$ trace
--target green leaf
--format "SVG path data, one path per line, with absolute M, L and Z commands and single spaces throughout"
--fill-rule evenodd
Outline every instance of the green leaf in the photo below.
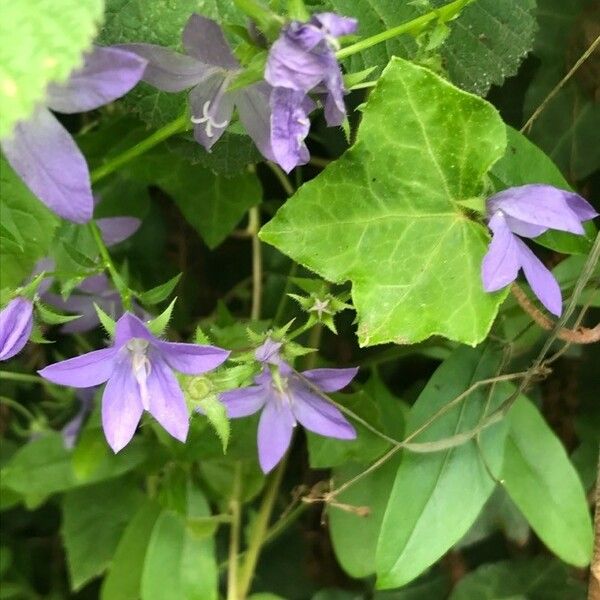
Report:
M 565 562 L 580 567 L 587 565 L 591 559 L 593 543 L 593 530 L 584 490 L 578 475 L 562 445 L 533 404 L 526 399 L 520 398 L 509 413 L 509 429 L 502 478 L 507 491 L 542 541 Z
M 57 312 L 44 305 L 43 303 L 37 301 L 36 305 L 36 309 L 38 313 L 40 318 L 43 322 L 51 325 L 62 324 L 67 323 L 80 318 L 80 315 L 65 315 Z
M 103 327 L 110 337 L 113 338 L 115 334 L 116 328 L 116 322 L 94 302 L 94 308 Z
M 218 571 L 215 556 L 214 542 L 212 538 L 197 538 L 186 524 L 186 516 L 168 509 L 162 511 L 156 522 L 149 541 L 142 577 L 141 595 L 144 600 L 218 600 Z M 187 504 L 187 517 L 191 518 L 211 516 L 209 506 L 199 489 L 190 484 L 188 485 Z
M 127 480 L 116 480 L 68 492 L 65 496 L 63 503 L 63 518 L 62 533 L 65 545 L 72 590 L 76 591 L 89 581 L 103 572 L 109 565 L 125 527 L 139 508 L 142 502 L 143 496 L 135 483 Z
M 442 49 L 442 54 L 451 79 L 454 83 L 464 89 L 484 96 L 492 85 L 499 85 L 508 77 L 515 75 L 521 62 L 532 48 L 537 27 L 534 14 L 535 0 L 478 0 L 465 8 L 459 17 L 451 23 L 451 33 Z M 446 3 L 439 0 L 435 3 L 440 5 Z
M 159 186 L 172 197 L 186 219 L 199 234 L 210 248 L 214 248 L 223 242 L 244 216 L 249 208 L 260 203 L 262 196 L 262 189 L 256 174 L 247 172 L 229 177 L 218 176 L 208 169 L 191 165 L 164 151 L 164 149 L 143 157 L 132 166 L 132 172 L 136 177 Z
M 531 559 L 523 560 L 506 561 L 490 564 L 484 564 L 461 579 L 453 591 L 449 600 L 503 600 L 579 600 L 585 597 L 585 583 L 572 577 L 567 567 L 559 562 L 543 556 L 539 556 Z
M 160 336 L 163 335 L 168 325 L 171 318 L 172 312 L 178 298 L 174 298 L 167 308 L 157 317 L 147 322 L 147 326 L 151 333 L 156 336 Z
M 0 200 L 2 208 L 0 214 L 0 288 L 16 288 L 30 275 L 36 262 L 47 255 L 59 219 L 34 196 L 13 171 L 4 158 L 0 156 Z
M 392 487 L 395 474 L 399 465 L 399 453 L 372 473 L 359 480 L 336 498 L 336 503 L 329 505 L 328 516 L 330 531 L 335 554 L 342 567 L 352 578 L 363 578 L 375 573 L 375 554 L 384 514 Z M 359 475 L 367 468 L 368 464 L 350 464 L 333 470 L 333 479 L 337 487 Z M 368 510 L 366 516 L 347 507 L 364 508 Z M 340 507 L 337 503 L 345 505 Z
M 261 230 L 261 238 L 328 280 L 340 283 L 351 279 L 353 303 L 358 312 L 360 344 L 364 346 L 389 342 L 412 344 L 435 334 L 473 345 L 486 337 L 505 293 L 485 294 L 481 284 L 480 265 L 488 245 L 488 234 L 481 225 L 470 220 L 457 202 L 481 194 L 484 174 L 505 151 L 505 128 L 496 110 L 485 101 L 457 89 L 429 71 L 400 59 L 392 59 L 369 99 L 355 145 L 311 182 L 304 185 Z
M 472 438 L 459 446 L 435 453 L 423 454 L 406 453 L 398 470 L 383 522 L 376 558 L 379 588 L 399 587 L 411 581 L 437 560 L 468 531 L 496 485 L 487 469 L 497 476 L 501 467 L 506 429 L 501 422 L 479 433 L 479 447 Z M 407 433 L 415 432 L 428 423 L 437 412 L 477 381 L 494 376 L 501 366 L 502 353 L 489 345 L 485 348 L 469 349 L 461 346 L 437 369 L 411 410 L 407 425 Z M 504 395 L 498 390 L 490 397 L 491 390 L 480 387 L 457 405 L 443 413 L 411 441 L 423 443 L 437 441 L 474 430 L 489 412 L 498 407 Z
M 227 415 L 227 411 L 224 404 L 218 400 L 217 396 L 213 394 L 209 394 L 196 404 L 201 408 L 204 414 L 216 432 L 222 444 L 224 453 L 226 453 L 230 434 L 230 424 Z
M 72 70 L 82 64 L 82 52 L 88 50 L 96 33 L 97 26 L 102 16 L 103 0 L 20 0 L 16 2 L 3 2 L 0 24 L 0 112 L 2 116 L 0 123 L 0 138 L 9 135 L 15 123 L 28 118 L 38 103 L 43 103 L 47 85 L 52 82 L 65 81 Z
M 160 505 L 148 500 L 143 504 L 125 529 L 116 549 L 107 575 L 103 582 L 100 596 L 101 600 L 132 600 L 140 597 L 141 579 L 143 567 L 150 538 L 155 524 L 161 512 Z
M 181 35 L 187 21 L 192 13 L 198 13 L 208 17 L 215 18 L 220 22 L 231 21 L 243 24 L 245 20 L 230 0 L 180 0 L 176 2 L 149 0 L 106 0 L 105 22 L 100 35 L 100 42 L 107 45 L 122 43 L 140 42 L 156 44 L 182 51 Z M 128 94 L 124 101 L 125 106 L 140 116 L 147 124 L 159 127 L 180 116 L 186 108 L 188 95 L 184 92 L 176 94 L 161 92 L 146 84 L 141 84 Z
M 490 174 L 496 191 L 515 186 L 536 183 L 543 183 L 567 190 L 572 189 L 552 160 L 542 150 L 513 128 L 507 126 L 507 132 L 508 144 L 505 155 L 492 167 Z M 542 235 L 535 238 L 535 242 L 559 252 L 571 254 L 585 254 L 589 252 L 595 238 L 596 228 L 591 220 L 585 225 L 586 235 L 577 235 L 566 232 L 554 231 L 549 231 Z
M 138 299 L 144 304 L 154 305 L 159 303 L 168 298 L 176 287 L 181 277 L 182 273 L 179 274 L 162 284 L 144 292 L 137 294 Z

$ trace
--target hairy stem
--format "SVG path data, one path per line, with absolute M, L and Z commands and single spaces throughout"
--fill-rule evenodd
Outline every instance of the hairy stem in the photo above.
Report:
M 240 597 L 238 591 L 238 561 L 241 526 L 241 508 L 242 476 L 241 463 L 237 460 L 234 467 L 234 475 L 232 492 L 229 504 L 229 509 L 231 518 L 228 560 L 227 593 L 227 600 L 238 600 Z
M 260 215 L 259 208 L 255 206 L 249 210 L 249 218 L 248 231 L 251 235 L 252 247 L 252 295 L 251 320 L 257 320 L 260 318 L 262 305 L 262 281 L 263 277 L 262 258 L 262 249 L 260 240 L 257 235 L 260 229 Z
M 241 567 L 238 586 L 239 600 L 244 600 L 248 594 L 254 575 L 262 547 L 266 541 L 266 536 L 270 519 L 286 466 L 287 458 L 284 457 L 271 476 L 266 488 L 258 514 L 256 518 L 253 530 L 253 535 L 246 552 L 244 561 Z

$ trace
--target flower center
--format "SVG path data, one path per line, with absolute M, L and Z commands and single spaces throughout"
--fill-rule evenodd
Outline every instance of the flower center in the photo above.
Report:
M 147 340 L 139 338 L 132 338 L 126 345 L 131 357 L 133 374 L 138 384 L 142 403 L 145 410 L 149 410 L 149 393 L 147 385 L 147 379 L 151 372 L 152 367 L 147 355 L 149 344 Z
M 207 137 L 210 138 L 214 137 L 215 133 L 214 129 L 222 129 L 228 125 L 228 119 L 220 122 L 215 119 L 215 115 L 213 114 L 218 108 L 221 100 L 228 86 L 231 76 L 226 76 L 220 86 L 212 100 L 207 100 L 203 105 L 201 117 L 196 117 L 192 115 L 191 122 L 195 124 L 201 124 L 205 123 L 205 132 Z

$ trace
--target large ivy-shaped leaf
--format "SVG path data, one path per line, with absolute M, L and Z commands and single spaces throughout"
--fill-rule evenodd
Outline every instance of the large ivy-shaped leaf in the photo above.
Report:
M 332 282 L 353 281 L 352 295 L 359 319 L 358 337 L 362 346 L 387 342 L 414 343 L 436 334 L 473 345 L 485 338 L 505 293 L 486 294 L 481 286 L 480 267 L 489 240 L 484 227 L 468 218 L 458 203 L 481 193 L 483 176 L 504 151 L 506 141 L 504 125 L 494 108 L 483 100 L 461 91 L 427 70 L 400 59 L 392 59 L 369 100 L 355 145 L 318 177 L 301 188 L 279 211 L 274 219 L 262 229 L 261 238 Z
M 437 452 L 423 454 L 407 453 L 400 463 L 381 527 L 376 560 L 379 586 L 383 588 L 399 587 L 411 581 L 437 560 L 468 531 L 494 489 L 495 483 L 489 471 L 498 477 L 502 464 L 506 427 L 501 423 L 480 432 L 478 443 L 471 438 L 460 445 Z M 412 408 L 407 421 L 407 433 L 414 432 L 429 424 L 414 440 L 421 443 L 435 442 L 473 431 L 491 411 L 497 408 L 510 391 L 498 387 L 494 390 L 481 388 L 434 420 L 431 419 L 451 401 L 477 381 L 494 376 L 499 371 L 503 353 L 491 345 L 475 349 L 460 347 L 436 371 Z
M 45 256 L 49 250 L 59 219 L 34 196 L 13 171 L 4 158 L 0 156 L 0 288 L 14 288 L 21 284 L 31 273 L 36 261 Z
M 19 0 L 3 2 L 0 23 L 0 112 L 2 116 L 0 123 L 0 138 L 8 135 L 17 121 L 25 119 L 32 113 L 34 106 L 44 98 L 46 86 L 50 82 L 66 80 L 71 71 L 81 63 L 82 53 L 90 47 L 103 9 L 103 0 Z
M 534 0 L 479 0 L 463 9 L 459 17 L 450 23 L 451 32 L 441 51 L 452 81 L 465 89 L 483 95 L 487 92 L 492 84 L 501 84 L 504 78 L 515 73 L 521 61 L 533 45 L 536 22 L 532 12 L 535 6 Z M 416 17 L 424 12 L 417 7 L 417 3 L 406 0 L 329 0 L 328 4 L 339 13 L 354 16 L 359 20 L 359 35 L 367 37 L 391 28 Z M 383 67 L 392 56 L 413 57 L 417 51 L 417 45 L 411 36 L 405 35 L 367 49 L 349 58 L 346 64 L 352 72 L 372 66 Z M 448 4 L 447 0 L 435 0 L 432 4 L 438 7 Z

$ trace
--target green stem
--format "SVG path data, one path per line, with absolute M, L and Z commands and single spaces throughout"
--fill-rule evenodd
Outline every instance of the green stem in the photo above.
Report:
M 271 170 L 274 174 L 278 180 L 288 196 L 292 196 L 295 192 L 294 187 L 291 182 L 289 178 L 283 170 L 276 164 L 272 162 L 268 161 L 266 164 Z
M 132 302 L 132 298 L 131 291 L 128 286 L 124 283 L 110 255 L 102 237 L 99 229 L 97 225 L 94 221 L 90 221 L 88 225 L 92 236 L 95 242 L 103 262 L 103 266 L 109 273 L 113 282 L 121 297 L 124 309 L 127 311 L 131 310 Z
M 262 281 L 263 277 L 262 260 L 262 248 L 258 233 L 260 229 L 260 209 L 256 206 L 249 209 L 249 217 L 248 232 L 251 236 L 252 244 L 252 279 L 253 283 L 252 288 L 251 320 L 256 320 L 260 319 L 262 304 Z
M 310 329 L 318 323 L 312 322 L 309 320 L 303 325 L 297 329 L 286 336 L 287 341 L 290 341 L 301 335 Z
M 340 60 L 383 42 L 406 33 L 417 33 L 431 22 L 437 19 L 444 21 L 451 19 L 455 16 L 468 4 L 474 0 L 455 0 L 455 1 L 397 26 L 359 41 L 336 52 L 336 57 Z
M 270 519 L 286 466 L 287 461 L 287 457 L 284 457 L 272 475 L 264 494 L 260 508 L 255 520 L 253 531 L 253 535 L 245 554 L 245 558 L 240 570 L 240 576 L 238 582 L 238 586 L 239 600 L 244 600 L 248 594 L 262 547 L 266 540 L 266 536 Z
M 237 460 L 234 467 L 233 487 L 229 507 L 231 518 L 228 567 L 227 586 L 227 600 L 238 600 L 240 597 L 238 591 L 238 561 L 241 527 L 241 508 L 242 476 L 241 463 Z
M 35 375 L 20 373 L 15 373 L 7 371 L 0 371 L 0 380 L 4 380 L 11 381 L 33 383 L 44 385 L 48 383 L 47 381 L 39 376 Z
M 91 178 L 92 183 L 96 183 L 108 175 L 117 170 L 125 164 L 150 150 L 155 146 L 176 134 L 187 130 L 190 122 L 187 113 L 168 123 L 140 142 L 92 171 Z
M 35 415 L 23 406 L 10 398 L 4 396 L 0 396 L 0 404 L 3 404 L 11 408 L 22 415 L 27 421 L 32 422 L 36 420 Z

